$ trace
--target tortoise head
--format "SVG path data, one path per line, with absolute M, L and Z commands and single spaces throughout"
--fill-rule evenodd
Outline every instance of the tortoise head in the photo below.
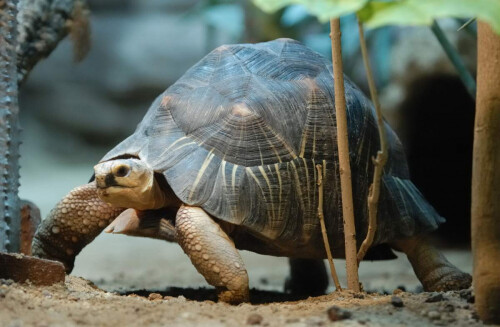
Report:
M 100 163 L 94 166 L 95 178 L 99 197 L 105 202 L 117 207 L 132 208 L 140 210 L 155 209 L 163 207 L 165 202 L 165 194 L 156 182 L 154 176 L 154 170 L 141 160 L 136 158 L 129 158 L 127 159 L 116 159 Z

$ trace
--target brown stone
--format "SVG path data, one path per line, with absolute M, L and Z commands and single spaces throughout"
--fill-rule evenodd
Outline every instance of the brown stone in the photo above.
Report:
M 20 254 L 0 252 L 0 278 L 7 279 L 11 279 L 19 283 L 26 282 L 27 280 L 36 285 L 50 285 L 65 281 L 65 271 L 64 267 L 61 263 L 54 261 L 41 259 Z
M 21 200 L 21 245 L 20 252 L 27 255 L 31 255 L 31 246 L 33 238 L 37 228 L 41 221 L 41 217 L 39 208 L 33 203 L 29 201 L 25 200 Z

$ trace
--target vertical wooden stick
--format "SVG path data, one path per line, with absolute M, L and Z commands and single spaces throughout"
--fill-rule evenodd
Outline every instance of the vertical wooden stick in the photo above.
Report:
M 477 97 L 474 136 L 472 182 L 472 206 L 471 210 L 472 226 L 472 245 L 474 266 L 473 275 L 473 283 L 475 294 L 475 306 L 480 318 L 486 323 L 495 324 L 500 324 L 500 272 L 498 266 L 500 259 L 500 101 L 500 37 L 486 23 L 479 21 L 478 26 L 478 52 Z
M 356 237 L 354 215 L 352 193 L 352 189 L 351 172 L 349 158 L 347 119 L 342 60 L 341 49 L 341 42 L 340 19 L 330 19 L 332 51 L 332 55 L 334 78 L 335 103 L 337 126 L 337 136 L 339 159 L 342 201 L 345 243 L 346 271 L 348 288 L 358 292 L 360 291 L 358 272 Z
M 334 264 L 329 242 L 326 229 L 324 218 L 323 207 L 323 170 L 322 165 L 319 164 L 315 166 L 317 170 L 318 200 L 318 216 L 320 221 L 322 234 L 325 248 L 329 262 L 331 275 L 335 285 L 337 291 L 342 291 L 336 271 Z
M 380 143 L 380 149 L 377 153 L 377 157 L 372 159 L 374 164 L 374 170 L 373 181 L 369 190 L 368 201 L 369 223 L 366 237 L 361 245 L 357 255 L 358 264 L 364 257 L 367 251 L 370 247 L 372 245 L 377 228 L 377 222 L 378 202 L 380 194 L 380 183 L 383 170 L 388 157 L 386 134 L 383 117 L 371 68 L 362 24 L 358 17 L 358 25 L 361 49 L 369 87 L 372 101 L 375 107 Z

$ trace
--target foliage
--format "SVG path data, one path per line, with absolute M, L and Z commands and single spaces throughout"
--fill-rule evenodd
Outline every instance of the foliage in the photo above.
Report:
M 321 22 L 347 14 L 356 12 L 367 26 L 373 28 L 388 25 L 431 25 L 434 19 L 444 17 L 476 17 L 490 24 L 496 32 L 500 34 L 500 1 L 496 0 L 388 0 L 371 1 L 367 0 L 254 0 L 254 3 L 264 11 L 274 11 L 286 6 L 297 4 L 304 6 L 308 12 L 317 17 Z

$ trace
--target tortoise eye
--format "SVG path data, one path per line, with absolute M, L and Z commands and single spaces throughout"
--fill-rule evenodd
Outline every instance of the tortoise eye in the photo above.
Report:
M 115 176 L 120 177 L 124 177 L 129 173 L 130 169 L 128 165 L 121 165 L 117 167 L 116 167 L 114 172 Z

